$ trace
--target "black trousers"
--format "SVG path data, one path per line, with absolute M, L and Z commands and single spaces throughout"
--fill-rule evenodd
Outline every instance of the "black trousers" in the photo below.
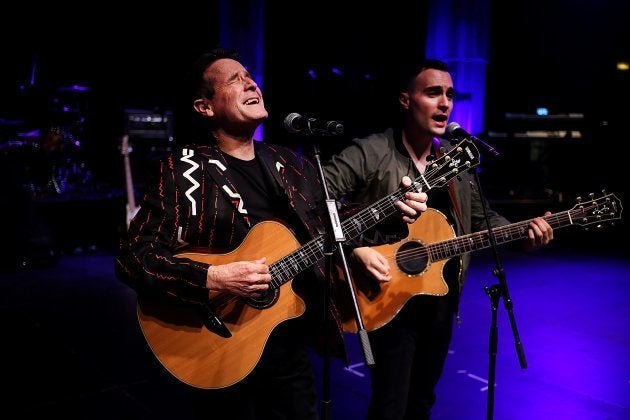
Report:
M 258 364 L 248 376 L 233 386 L 224 389 L 212 390 L 192 390 L 193 411 L 197 419 L 233 419 L 238 420 L 295 419 L 318 420 L 317 403 L 317 395 L 313 371 L 307 348 L 295 333 L 291 331 L 290 320 L 275 328 L 268 341 Z
M 442 372 L 452 335 L 454 316 L 454 306 L 451 297 L 423 296 L 416 296 L 407 302 L 395 318 L 384 326 L 369 333 L 369 337 L 374 357 L 374 364 L 370 370 L 371 378 L 372 395 L 368 412 L 368 420 L 394 419 L 429 419 L 431 409 L 436 399 L 434 389 Z

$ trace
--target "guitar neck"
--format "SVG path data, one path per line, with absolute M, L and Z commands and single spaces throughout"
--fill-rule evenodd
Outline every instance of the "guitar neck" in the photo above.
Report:
M 426 172 L 415 179 L 409 187 L 401 188 L 360 211 L 354 216 L 340 223 L 345 236 L 345 243 L 355 240 L 362 234 L 398 211 L 395 205 L 396 201 L 404 201 L 406 192 L 413 192 L 428 191 L 433 188 L 445 185 L 449 180 L 453 178 L 462 170 L 467 170 L 479 164 L 479 153 L 473 143 L 468 140 L 463 140 L 447 154 L 432 162 L 427 168 Z M 270 272 L 272 276 L 271 287 L 277 288 L 311 266 L 324 257 L 324 246 L 327 235 L 314 239 L 285 257 L 270 265 Z
M 327 234 L 312 240 L 295 251 L 276 262 L 270 265 L 270 272 L 272 275 L 271 287 L 277 288 L 303 271 L 315 264 L 325 256 L 324 249 L 325 240 L 327 240 Z M 413 186 L 405 190 L 399 190 L 395 193 L 381 200 L 374 205 L 362 210 L 355 216 L 342 222 L 342 229 L 346 234 L 346 242 L 356 239 L 359 235 L 374 226 L 380 221 L 393 214 L 397 210 L 393 203 L 404 198 L 404 192 L 413 188 Z M 337 250 L 335 246 L 333 250 Z
M 354 240 L 369 229 L 373 227 L 386 218 L 398 212 L 395 202 L 404 201 L 406 192 L 427 192 L 436 187 L 442 187 L 462 170 L 467 170 L 478 165 L 478 149 L 468 140 L 462 140 L 450 153 L 431 163 L 427 168 L 426 172 L 415 179 L 409 187 L 399 189 L 359 212 L 355 217 L 342 222 L 342 228 L 347 237 L 347 242 Z
M 485 230 L 465 235 L 444 241 L 434 243 L 427 246 L 431 260 L 435 261 L 449 258 L 466 253 L 491 247 L 491 243 L 488 231 Z M 530 219 L 515 223 L 497 227 L 491 229 L 493 237 L 498 245 L 511 242 L 528 237 L 529 225 L 533 219 Z M 543 217 L 553 229 L 559 229 L 573 224 L 572 211 L 570 210 L 549 215 Z
M 312 240 L 290 254 L 270 265 L 270 272 L 272 276 L 271 287 L 277 288 L 303 271 L 315 264 L 325 256 L 324 249 L 325 240 L 327 240 L 327 234 Z M 374 205 L 362 210 L 356 216 L 342 222 L 341 226 L 343 231 L 346 235 L 346 242 L 356 239 L 359 235 L 374 226 L 380 221 L 393 214 L 397 210 L 394 204 L 397 200 L 403 199 L 405 191 L 401 190 L 381 200 Z M 337 250 L 335 246 L 333 250 Z

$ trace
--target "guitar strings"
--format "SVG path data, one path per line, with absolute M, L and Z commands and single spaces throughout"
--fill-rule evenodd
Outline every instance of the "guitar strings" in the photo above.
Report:
M 423 191 L 417 189 L 417 184 L 423 181 L 423 187 L 428 191 L 434 187 L 433 182 L 440 180 L 444 182 L 454 177 L 459 171 L 459 167 L 453 167 L 446 175 L 437 176 L 448 161 L 451 165 L 457 164 L 457 160 L 450 157 L 451 153 L 457 154 L 462 152 L 462 146 L 457 146 L 434 162 L 424 175 L 416 178 L 409 187 L 399 189 L 395 192 L 379 200 L 371 206 L 361 210 L 355 217 L 342 221 L 342 230 L 349 232 L 350 236 L 346 243 L 354 239 L 367 230 L 396 211 L 395 201 L 404 201 L 404 193 L 411 191 Z M 270 265 L 270 271 L 272 278 L 270 289 L 276 289 L 324 257 L 323 248 L 324 236 L 310 241 L 297 250 Z M 222 308 L 243 297 L 225 293 L 221 293 L 211 300 L 216 302 L 215 308 Z M 299 264 L 298 254 L 302 254 L 308 257 L 308 263 L 303 266 Z M 462 165 L 469 168 L 473 166 L 470 161 L 465 161 Z M 372 209 L 378 209 L 377 213 Z
M 421 192 L 425 187 L 427 192 L 436 186 L 438 179 L 444 183 L 457 175 L 460 171 L 460 167 L 452 167 L 449 172 L 443 175 L 439 175 L 447 161 L 452 165 L 457 165 L 457 160 L 450 156 L 451 153 L 459 154 L 463 150 L 461 146 L 457 146 L 434 162 L 423 175 L 416 178 L 409 187 L 399 189 L 395 192 L 379 200 L 371 206 L 363 210 L 354 218 L 342 222 L 342 228 L 346 231 L 351 232 L 351 239 L 356 238 L 360 233 L 357 226 L 353 226 L 356 219 L 360 220 L 362 226 L 366 226 L 368 221 L 372 221 L 373 225 L 379 222 L 383 218 L 390 216 L 395 212 L 396 208 L 393 204 L 397 201 L 404 201 L 404 193 L 411 191 L 416 191 Z M 471 161 L 466 161 L 461 165 L 470 169 L 473 165 Z M 422 182 L 424 188 L 417 189 L 417 184 Z M 369 209 L 376 208 L 380 211 L 376 214 Z M 364 228 L 363 231 L 368 230 Z
M 438 242 L 414 249 L 398 252 L 396 260 L 402 263 L 412 261 L 418 258 L 424 258 L 437 261 L 461 254 L 460 249 L 475 250 L 474 243 L 482 247 L 490 246 L 490 241 L 485 230 L 458 237 Z M 269 266 L 272 277 L 270 288 L 278 288 L 283 284 L 324 257 L 323 248 L 324 236 L 312 240 L 300 248 Z M 585 206 L 543 217 L 555 228 L 573 224 L 574 220 L 584 218 L 600 206 L 601 198 Z M 530 219 L 493 229 L 493 233 L 501 233 L 494 238 L 499 239 L 499 243 L 504 243 L 522 238 L 525 230 L 533 219 Z M 412 186 L 402 189 L 376 202 L 372 207 L 377 207 L 387 218 L 386 210 L 391 211 L 396 207 L 392 204 L 403 197 L 404 193 L 413 189 L 414 183 Z M 222 308 L 241 297 L 225 293 L 221 293 L 212 300 L 216 308 Z M 362 220 L 365 226 L 368 215 L 375 225 L 379 221 L 370 211 L 369 207 L 359 212 L 357 218 Z M 441 168 L 435 167 L 426 173 L 425 182 L 427 177 L 431 179 Z M 350 230 L 353 218 L 342 222 L 342 226 Z M 306 264 L 300 265 L 298 255 L 309 257 Z M 393 261 L 395 256 L 391 254 L 385 256 L 388 260 Z M 610 201 L 607 194 L 604 198 L 615 207 L 615 203 Z M 606 215 L 605 208 L 600 211 L 600 215 Z M 426 183 L 427 188 L 432 189 L 431 183 Z
M 419 258 L 437 261 L 470 251 L 490 246 L 490 240 L 485 230 L 429 244 L 419 243 L 422 247 L 383 255 L 390 261 L 403 263 L 413 261 Z M 574 224 L 574 220 L 585 218 L 591 213 L 597 213 L 593 210 L 599 209 L 600 205 L 595 200 L 588 206 L 561 212 L 543 217 L 554 229 Z M 500 244 L 523 238 L 533 218 L 516 223 L 497 227 L 492 230 Z M 460 252 L 461 248 L 468 251 Z M 615 212 L 609 214 L 614 216 Z M 608 213 L 600 213 L 604 215 Z

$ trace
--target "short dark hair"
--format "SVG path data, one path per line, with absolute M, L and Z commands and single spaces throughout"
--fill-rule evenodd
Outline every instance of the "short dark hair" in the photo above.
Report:
M 399 77 L 399 91 L 407 91 L 411 82 L 413 81 L 418 74 L 427 69 L 434 69 L 442 71 L 449 72 L 449 69 L 447 63 L 438 59 L 430 58 L 425 58 L 423 57 L 409 63 L 403 67 Z
M 212 98 L 215 92 L 213 86 L 207 84 L 204 78 L 204 72 L 211 64 L 220 59 L 226 58 L 238 60 L 238 53 L 233 50 L 220 47 L 216 47 L 211 50 L 199 56 L 193 64 L 190 76 L 191 88 L 191 98 L 193 101 L 200 98 Z

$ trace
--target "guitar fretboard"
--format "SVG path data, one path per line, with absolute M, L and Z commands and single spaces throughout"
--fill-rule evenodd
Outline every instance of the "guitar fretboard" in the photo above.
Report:
M 560 212 L 543 217 L 553 229 L 558 229 L 575 224 L 586 225 L 608 221 L 619 217 L 621 205 L 618 199 L 612 194 L 608 194 L 600 198 L 592 200 L 576 206 L 570 210 Z M 426 247 L 428 255 L 432 261 L 436 261 L 446 259 L 466 253 L 490 247 L 491 243 L 489 234 L 486 230 L 431 244 Z M 497 227 L 491 230 L 495 240 L 498 245 L 510 242 L 527 237 L 530 224 L 533 218 L 515 223 Z
M 341 227 L 346 237 L 346 243 L 355 240 L 363 233 L 398 211 L 395 205 L 396 201 L 404 201 L 406 192 L 413 192 L 428 191 L 437 186 L 443 186 L 463 169 L 467 170 L 479 164 L 479 152 L 469 140 L 463 140 L 448 153 L 432 163 L 424 174 L 416 178 L 409 187 L 401 188 L 370 206 L 360 211 L 354 216 L 342 222 Z M 328 236 L 324 235 L 312 240 L 290 254 L 270 265 L 270 272 L 272 276 L 270 288 L 277 288 L 303 271 L 315 264 L 325 256 L 324 245 Z

